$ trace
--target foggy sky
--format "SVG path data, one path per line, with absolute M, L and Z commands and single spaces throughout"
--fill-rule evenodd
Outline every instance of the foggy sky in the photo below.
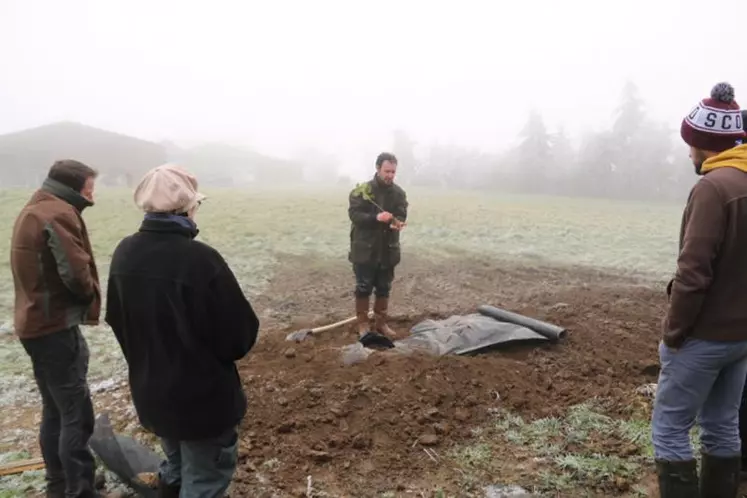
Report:
M 526 0 L 522 2 L 411 0 L 182 1 L 168 0 L 0 0 L 0 134 L 59 120 L 72 120 L 153 140 L 197 141 L 224 140 L 252 146 L 264 152 L 288 156 L 300 145 L 312 145 L 340 156 L 347 170 L 372 161 L 371 155 L 390 147 L 393 128 L 406 128 L 420 144 L 453 143 L 494 151 L 512 144 L 532 108 L 540 110 L 551 129 L 562 124 L 572 135 L 609 126 L 626 77 L 636 82 L 655 117 L 670 121 L 673 127 L 719 81 L 728 80 L 747 108 L 747 3 L 743 0 L 633 0 L 622 4 L 595 0 Z

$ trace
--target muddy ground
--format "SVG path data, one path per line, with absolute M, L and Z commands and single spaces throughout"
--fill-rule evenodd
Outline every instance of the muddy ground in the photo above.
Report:
M 489 422 L 497 411 L 508 409 L 530 419 L 562 415 L 570 407 L 597 397 L 609 414 L 630 417 L 641 407 L 637 387 L 656 381 L 658 330 L 665 304 L 663 287 L 640 279 L 580 268 L 543 268 L 456 259 L 436 265 L 410 258 L 398 272 L 391 307 L 394 328 L 403 335 L 419 319 L 472 312 L 479 304 L 490 304 L 567 327 L 569 334 L 564 344 L 507 350 L 473 357 L 405 357 L 390 353 L 375 353 L 362 364 L 343 366 L 338 348 L 356 341 L 352 328 L 328 332 L 297 345 L 283 340 L 288 331 L 342 319 L 352 314 L 352 275 L 346 264 L 316 264 L 311 269 L 304 258 L 285 257 L 267 292 L 253 304 L 263 312 L 264 336 L 240 369 L 251 404 L 244 424 L 236 491 L 243 496 L 306 496 L 307 478 L 311 474 L 315 488 L 333 496 L 463 495 L 463 476 L 443 455 L 472 441 L 476 429 Z M 504 475 L 494 475 L 495 482 L 531 486 L 531 462 L 514 462 L 516 456 L 508 455 Z M 625 446 L 599 440 L 600 452 L 625 454 Z
M 665 307 L 663 284 L 634 276 L 622 276 L 586 268 L 553 267 L 455 258 L 437 264 L 409 256 L 398 269 L 392 297 L 392 325 L 402 336 L 420 319 L 473 312 L 480 304 L 489 304 L 567 327 L 569 336 L 562 344 L 514 348 L 471 357 L 425 357 L 376 352 L 361 364 L 343 366 L 339 348 L 357 341 L 352 327 L 333 330 L 298 344 L 285 342 L 287 332 L 348 318 L 353 314 L 352 273 L 345 261 L 327 263 L 283 255 L 268 289 L 252 303 L 262 318 L 262 336 L 250 355 L 238 365 L 249 400 L 249 411 L 242 426 L 239 464 L 231 497 L 307 496 L 309 475 L 315 497 L 482 496 L 482 485 L 494 483 L 513 484 L 530 488 L 536 484 L 543 465 L 530 451 L 520 451 L 492 436 L 489 474 L 469 474 L 453 454 L 485 440 L 484 427 L 493 426 L 498 413 L 514 413 L 528 420 L 565 415 L 572 406 L 595 399 L 604 412 L 617 418 L 644 417 L 650 403 L 635 392 L 638 387 L 656 381 L 659 326 Z M 137 424 L 125 385 L 94 395 L 98 412 L 108 409 L 119 431 Z M 602 489 L 555 493 L 550 496 L 641 496 L 640 487 L 653 489 L 649 471 L 623 482 L 615 482 Z M 588 440 L 584 452 L 626 457 L 637 450 L 612 437 Z M 39 414 L 23 416 L 32 435 Z M 35 442 L 29 438 L 26 448 L 38 455 Z

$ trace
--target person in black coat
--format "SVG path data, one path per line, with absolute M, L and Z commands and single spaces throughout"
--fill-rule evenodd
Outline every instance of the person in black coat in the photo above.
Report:
M 258 334 L 259 320 L 223 257 L 213 248 L 194 239 L 198 233 L 194 215 L 205 197 L 197 192 L 197 180 L 190 174 L 174 165 L 164 165 L 148 172 L 135 191 L 135 203 L 146 213 L 138 232 L 121 241 L 114 252 L 110 267 L 105 321 L 111 326 L 128 364 L 132 399 L 142 426 L 160 437 L 166 457 L 160 469 L 159 492 L 161 497 L 198 496 L 223 496 L 235 471 L 238 454 L 238 427 L 247 410 L 247 401 L 235 364 L 252 349 Z

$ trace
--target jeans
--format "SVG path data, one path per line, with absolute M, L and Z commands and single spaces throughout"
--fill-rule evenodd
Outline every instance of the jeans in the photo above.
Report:
M 356 283 L 355 292 L 356 297 L 368 298 L 374 292 L 377 297 L 385 298 L 389 297 L 394 276 L 394 267 L 388 266 L 387 267 L 376 264 L 354 264 L 353 267 Z
M 88 372 L 89 352 L 87 344 L 78 326 L 34 339 L 21 339 L 22 345 L 31 359 L 36 382 L 42 398 L 42 418 L 39 437 L 40 445 L 46 468 L 47 488 L 50 494 L 72 498 L 84 498 L 98 496 L 94 490 L 95 460 L 87 445 L 94 429 L 94 411 L 86 378 Z
M 238 435 L 237 428 L 232 428 L 216 438 L 193 441 L 179 441 L 167 439 L 161 439 L 161 444 L 167 459 L 161 464 L 160 477 L 168 486 L 181 486 L 180 498 L 221 498 L 229 486 L 236 468 L 238 457 Z
M 718 457 L 729 458 L 741 455 L 741 444 L 739 430 L 739 410 L 747 372 L 747 341 L 737 342 L 722 342 L 688 339 L 679 350 L 673 350 L 662 343 L 659 347 L 661 368 L 652 419 L 652 436 L 655 458 L 664 461 L 685 461 L 694 459 L 689 433 L 697 419 L 700 427 L 700 439 L 703 453 Z
M 743 389 L 739 414 L 739 429 L 742 447 L 742 452 L 743 468 L 747 466 L 747 443 L 747 383 Z

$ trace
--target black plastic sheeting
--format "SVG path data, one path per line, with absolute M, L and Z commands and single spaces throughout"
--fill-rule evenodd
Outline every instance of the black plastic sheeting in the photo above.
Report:
M 157 490 L 148 487 L 136 480 L 136 476 L 141 473 L 158 473 L 161 457 L 152 450 L 129 437 L 115 434 L 112 428 L 108 415 L 104 413 L 97 417 L 93 434 L 89 443 L 92 450 L 101 460 L 106 468 L 115 474 L 123 482 L 144 498 L 157 498 Z

